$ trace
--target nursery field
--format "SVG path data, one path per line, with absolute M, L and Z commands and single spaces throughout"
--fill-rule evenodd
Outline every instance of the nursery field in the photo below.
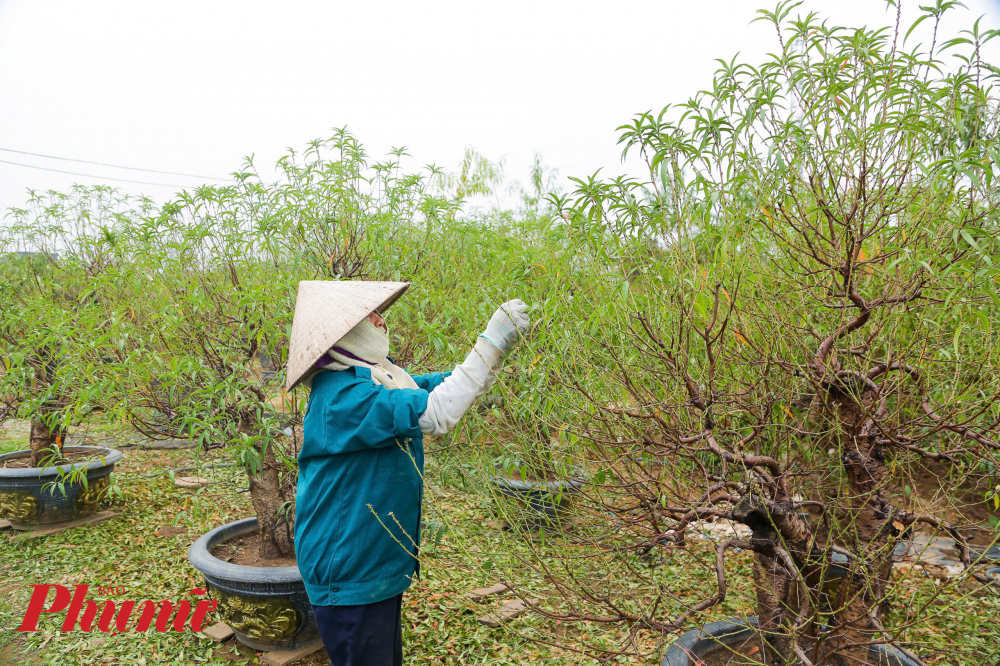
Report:
M 239 470 L 206 467 L 225 460 L 217 455 L 194 457 L 190 450 L 130 450 L 121 468 L 124 496 L 109 507 L 120 516 L 89 529 L 76 529 L 45 538 L 23 539 L 10 529 L 0 533 L 2 590 L 0 597 L 0 664 L 48 665 L 93 664 L 257 664 L 261 655 L 231 639 L 222 645 L 190 632 L 145 632 L 108 636 L 102 633 L 60 632 L 61 621 L 43 619 L 38 633 L 19 634 L 12 631 L 21 621 L 34 583 L 119 587 L 115 595 L 90 594 L 92 599 L 179 599 L 203 582 L 185 557 L 192 540 L 212 527 L 253 513 Z M 564 624 L 528 615 L 494 629 L 481 625 L 476 619 L 510 599 L 510 595 L 474 604 L 464 594 L 497 581 L 481 568 L 497 549 L 514 547 L 528 554 L 522 538 L 503 529 L 493 504 L 459 481 L 464 461 L 450 457 L 427 468 L 429 520 L 448 524 L 447 532 L 424 556 L 421 580 L 404 596 L 404 637 L 407 663 L 504 665 L 509 664 L 598 664 L 596 660 L 550 644 L 591 641 L 611 647 L 626 640 L 628 632 L 587 621 Z M 957 664 L 946 656 L 957 646 L 964 654 L 984 654 L 1000 641 L 1000 598 L 968 584 L 952 598 L 940 599 L 940 580 L 919 574 L 905 581 L 905 601 L 891 603 L 887 621 L 905 620 L 909 609 L 927 604 L 936 609 L 935 626 L 910 637 L 925 648 L 928 663 Z M 695 601 L 708 591 L 713 580 L 702 574 L 697 562 L 707 555 L 709 540 L 697 539 L 687 548 L 666 550 L 648 565 L 663 568 L 676 595 Z M 751 591 L 744 582 L 727 603 L 708 616 L 717 619 L 747 614 Z M 164 471 L 199 466 L 203 469 L 185 472 L 210 479 L 211 485 L 199 490 L 179 489 Z M 14 422 L 0 432 L 0 453 L 25 446 L 25 424 Z M 528 595 L 545 596 L 545 583 L 516 567 L 503 574 L 522 583 Z M 641 636 L 644 650 L 655 654 L 677 636 L 658 637 L 651 633 Z M 87 434 L 102 440 L 128 440 L 128 432 L 103 426 Z M 750 560 L 746 555 L 731 562 L 733 575 L 748 572 Z M 327 664 L 325 650 L 296 663 Z M 622 656 L 612 663 L 653 663 L 650 659 Z M 564 547 L 556 537 L 548 545 L 552 548 Z
M 259 654 L 231 640 L 223 646 L 189 632 L 160 634 L 154 631 L 110 637 L 95 631 L 92 636 L 59 632 L 59 622 L 44 622 L 39 633 L 19 636 L 10 630 L 19 624 L 30 595 L 30 583 L 42 580 L 65 585 L 85 583 L 120 588 L 125 598 L 174 599 L 201 585 L 200 575 L 187 563 L 186 554 L 192 539 L 216 524 L 248 516 L 253 510 L 246 496 L 246 483 L 238 470 L 208 469 L 192 472 L 212 480 L 209 486 L 195 491 L 176 488 L 169 476 L 158 471 L 216 463 L 217 455 L 195 459 L 185 450 L 131 451 L 121 469 L 124 497 L 113 506 L 120 516 L 93 528 L 68 531 L 57 536 L 33 540 L 18 539 L 15 531 L 0 532 L 5 556 L 0 571 L 5 582 L 0 613 L 0 664 L 104 664 L 257 663 Z M 405 597 L 404 632 L 408 663 L 453 664 L 596 663 L 531 640 L 551 633 L 597 634 L 601 630 L 589 623 L 559 629 L 529 616 L 492 630 L 478 623 L 477 618 L 511 597 L 473 604 L 463 594 L 496 582 L 480 573 L 480 565 L 505 537 L 492 508 L 467 490 L 440 484 L 440 474 L 433 464 L 428 470 L 429 512 L 437 523 L 446 521 L 451 529 L 425 552 L 421 579 Z M 26 445 L 15 425 L 0 442 L 0 451 Z M 330 663 L 323 651 L 298 663 L 309 664 Z M 616 641 L 617 632 L 600 633 L 600 641 Z M 684 564 L 680 553 L 668 566 L 672 571 Z M 529 577 L 525 582 L 533 593 L 543 592 Z M 110 434 L 102 430 L 88 434 L 106 439 Z M 691 578 L 685 584 L 697 587 L 700 581 Z M 620 663 L 640 663 L 626 658 Z
M 649 178 L 574 177 L 565 193 L 539 159 L 524 183 L 506 183 L 501 166 L 470 150 L 456 172 L 416 164 L 403 147 L 375 158 L 344 128 L 280 159 L 270 181 L 248 160 L 231 186 L 201 186 L 161 206 L 102 186 L 31 194 L 24 206 L 7 212 L 0 236 L 0 513 L 15 529 L 0 530 L 0 663 L 248 663 L 318 637 L 295 556 L 296 507 L 302 508 L 299 461 L 311 386 L 288 386 L 289 341 L 300 281 L 366 281 L 405 295 L 383 308 L 390 351 L 376 356 L 415 375 L 451 369 L 469 354 L 500 304 L 518 298 L 528 304 L 515 345 L 495 362 L 496 383 L 445 433 L 419 443 L 415 416 L 396 422 L 371 446 L 380 484 L 423 484 L 423 508 L 371 501 L 345 520 L 358 521 L 358 560 L 377 542 L 404 549 L 422 574 L 404 598 L 403 637 L 408 663 L 747 665 L 847 666 L 1000 664 L 1000 130 L 999 69 L 981 60 L 980 46 L 999 35 L 976 24 L 955 36 L 914 46 L 904 24 L 889 30 L 841 29 L 786 2 L 759 15 L 775 27 L 774 53 L 761 63 L 727 62 L 696 98 L 637 116 L 619 129 L 623 152 L 646 163 Z M 41 614 L 38 632 L 16 632 L 35 584 L 90 586 L 123 599 L 186 600 L 203 586 L 246 646 L 214 643 L 191 632 L 61 632 L 55 614 Z M 34 538 L 21 533 L 111 510 L 110 520 Z M 338 367 L 308 359 L 309 379 L 339 380 Z M 956 3 L 938 3 L 918 19 L 933 28 Z M 477 618 L 524 606 L 526 612 L 490 627 Z M 473 601 L 465 594 L 497 583 L 508 589 Z M 188 474 L 209 479 L 200 489 L 177 485 Z M 196 563 L 188 563 L 188 547 L 204 536 Z

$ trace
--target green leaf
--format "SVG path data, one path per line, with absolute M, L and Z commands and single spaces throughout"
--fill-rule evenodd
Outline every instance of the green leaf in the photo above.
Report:
M 904 36 L 904 44 L 908 38 L 913 31 L 925 20 L 931 16 L 931 14 L 924 14 L 917 19 L 911 26 Z
M 963 228 L 960 232 L 965 241 L 975 249 L 982 255 L 982 250 L 978 244 L 968 231 Z

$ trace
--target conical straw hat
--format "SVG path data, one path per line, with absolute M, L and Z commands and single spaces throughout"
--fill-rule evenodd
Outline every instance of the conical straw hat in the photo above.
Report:
M 294 388 L 332 346 L 373 311 L 385 312 L 410 286 L 404 282 L 345 281 L 300 281 L 290 338 L 287 368 L 287 390 Z

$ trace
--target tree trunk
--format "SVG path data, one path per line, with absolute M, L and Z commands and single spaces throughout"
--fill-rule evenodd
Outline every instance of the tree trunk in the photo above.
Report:
M 835 662 L 838 666 L 855 666 L 868 663 L 868 644 L 877 638 L 871 618 L 877 617 L 892 568 L 892 554 L 899 535 L 891 523 L 897 511 L 884 495 L 888 472 L 884 451 L 876 441 L 874 423 L 864 413 L 853 396 L 833 390 L 830 394 L 836 406 L 841 428 L 841 457 L 848 483 L 847 505 L 848 509 L 847 526 L 840 537 L 852 555 L 847 572 L 833 605 L 834 619 L 829 645 L 837 650 Z
M 794 651 L 797 629 L 805 625 L 805 614 L 816 600 L 810 598 L 808 606 L 802 603 L 802 568 L 812 547 L 812 536 L 807 524 L 796 512 L 793 504 L 788 501 L 767 501 L 755 492 L 750 492 L 733 508 L 733 518 L 754 530 L 750 540 L 755 552 L 753 569 L 754 585 L 757 599 L 759 630 L 765 640 L 761 657 L 766 664 L 796 663 Z
M 833 617 L 819 654 L 812 636 L 803 636 L 795 627 L 807 627 L 803 613 L 810 615 L 818 608 L 820 590 L 808 589 L 809 605 L 801 604 L 802 587 L 797 576 L 809 579 L 814 555 L 812 537 L 790 503 L 769 501 L 749 493 L 733 510 L 733 518 L 749 526 L 753 531 L 751 542 L 755 547 L 754 580 L 760 632 L 764 640 L 762 658 L 766 664 L 800 663 L 794 648 L 811 657 L 815 665 L 860 666 L 871 663 L 868 656 L 869 643 L 878 639 L 871 617 L 876 617 L 892 570 L 892 553 L 900 535 L 892 523 L 896 510 L 883 493 L 889 473 L 884 453 L 875 436 L 876 428 L 870 416 L 869 395 L 862 396 L 862 403 L 841 386 L 830 386 L 828 397 L 835 414 L 836 429 L 848 485 L 846 527 L 840 534 L 830 534 L 831 544 L 846 548 L 851 554 L 848 570 L 833 605 Z
M 806 541 L 795 544 L 785 542 L 791 551 L 781 556 L 776 553 L 755 552 L 753 572 L 754 586 L 757 599 L 759 630 L 764 640 L 762 658 L 764 664 L 799 664 L 794 648 L 799 647 L 802 652 L 808 652 L 814 644 L 813 635 L 807 632 L 816 629 L 809 622 L 819 603 L 819 593 L 813 590 L 804 588 L 805 575 L 799 554 L 807 547 Z M 793 568 L 786 559 L 792 560 Z M 803 600 L 803 593 L 809 598 Z M 805 636 L 811 637 L 804 641 Z
M 257 518 L 261 540 L 259 555 L 262 559 L 294 556 L 294 485 L 287 481 L 282 485 L 280 472 L 281 466 L 275 457 L 272 443 L 261 457 L 261 471 L 255 475 L 248 469 L 251 498 Z
M 787 632 L 787 623 L 795 607 L 792 598 L 795 587 L 785 572 L 777 558 L 758 553 L 754 557 L 753 576 L 758 608 L 758 625 L 765 642 L 762 657 L 765 664 L 784 664 L 789 656 L 794 654 L 792 644 Z
M 30 462 L 30 467 L 40 467 L 45 463 L 52 464 L 62 462 L 62 448 L 65 438 L 65 433 L 59 428 L 53 429 L 48 426 L 41 417 L 35 417 L 31 423 L 29 445 L 31 453 Z
M 31 467 L 40 467 L 46 462 L 50 464 L 59 464 L 63 462 L 62 451 L 66 433 L 61 427 L 50 428 L 44 420 L 56 411 L 62 401 L 51 399 L 43 402 L 37 415 L 32 418 L 29 445 L 31 453 L 30 462 Z M 56 368 L 49 349 L 41 349 L 33 360 L 34 372 L 33 391 L 42 392 L 53 386 Z

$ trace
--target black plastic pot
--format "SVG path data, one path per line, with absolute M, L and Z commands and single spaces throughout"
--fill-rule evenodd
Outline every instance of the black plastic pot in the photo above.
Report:
M 975 560 L 980 558 L 988 560 L 996 561 L 1000 560 L 1000 546 L 995 545 L 987 548 L 972 546 L 969 548 L 970 552 L 970 557 Z
M 261 367 L 261 379 L 264 384 L 270 384 L 274 382 L 282 365 L 280 356 L 271 354 L 262 349 L 257 349 L 257 358 Z
M 229 563 L 212 556 L 212 550 L 223 542 L 257 531 L 257 518 L 253 517 L 233 522 L 214 529 L 200 537 L 189 549 L 188 558 L 191 564 L 202 573 L 208 585 L 209 595 L 219 603 L 217 611 L 225 623 L 232 628 L 240 642 L 256 650 L 266 651 L 299 649 L 320 642 L 318 625 L 297 567 L 253 567 Z
M 661 666 L 693 666 L 701 659 L 715 652 L 729 649 L 742 643 L 756 634 L 757 618 L 751 617 L 746 620 L 734 619 L 712 622 L 700 629 L 687 632 L 669 647 L 661 662 Z M 881 666 L 918 666 L 915 662 L 904 655 L 892 646 L 880 644 L 869 646 L 869 660 Z
M 838 594 L 841 583 L 847 576 L 849 572 L 849 558 L 841 553 L 833 552 L 831 557 L 832 561 L 827 567 L 824 575 L 821 606 L 824 612 L 829 612 L 829 600 L 833 598 Z M 894 561 L 899 561 L 907 553 L 909 546 L 909 540 L 898 543 L 894 549 L 893 555 Z
M 533 529 L 558 525 L 572 501 L 572 496 L 578 492 L 585 482 L 581 469 L 573 469 L 573 479 L 550 481 L 540 481 L 513 479 L 501 473 L 492 476 L 491 482 L 501 494 L 514 499 L 521 510 L 517 527 Z
M 110 477 L 115 465 L 124 456 L 120 451 L 104 446 L 66 446 L 62 449 L 64 453 L 90 453 L 92 460 L 42 468 L 0 468 L 0 517 L 8 520 L 15 529 L 29 529 L 40 526 L 51 526 L 91 515 L 96 511 L 110 483 Z M 0 465 L 11 460 L 30 458 L 31 453 L 28 449 L 0 455 Z M 81 483 L 70 483 L 64 475 L 86 468 L 86 487 Z M 64 484 L 65 495 L 55 484 L 60 482 Z
M 271 354 L 263 349 L 258 349 L 256 355 L 259 362 L 263 371 L 276 371 L 281 364 L 280 357 Z

